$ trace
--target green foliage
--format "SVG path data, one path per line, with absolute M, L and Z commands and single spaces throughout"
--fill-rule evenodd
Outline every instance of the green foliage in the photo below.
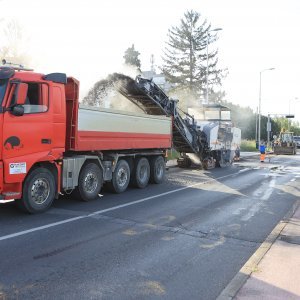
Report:
M 255 140 L 256 136 L 256 128 L 257 116 L 250 107 L 243 107 L 239 105 L 236 105 L 230 102 L 225 101 L 221 101 L 221 104 L 225 105 L 231 109 L 231 117 L 233 122 L 235 126 L 240 128 L 242 133 L 242 139 Z M 261 139 L 267 141 L 267 125 L 268 117 L 261 115 Z M 271 119 L 271 125 L 272 131 L 270 137 L 272 138 L 273 135 L 278 135 L 281 130 L 281 126 L 276 119 Z
M 259 151 L 256 148 L 256 144 L 255 140 L 242 140 L 241 143 L 240 150 L 243 151 L 247 151 L 252 152 Z
M 164 51 L 162 70 L 168 81 L 176 86 L 175 87 L 181 91 L 187 90 L 191 98 L 198 98 L 206 89 L 206 75 L 207 53 L 206 55 L 207 44 L 210 45 L 217 40 L 217 35 L 212 30 L 206 19 L 202 20 L 200 13 L 191 10 L 186 12 L 180 22 L 179 26 L 171 27 L 168 34 L 168 40 L 167 45 Z M 220 84 L 221 82 L 223 70 L 217 68 L 218 59 L 217 58 L 218 50 L 212 50 L 212 47 L 209 47 L 210 51 L 208 55 L 209 63 L 208 67 L 209 73 L 209 85 Z
M 178 159 L 180 155 L 176 150 L 172 148 L 170 151 L 168 151 L 167 161 L 168 160 Z
M 125 61 L 125 64 L 137 67 L 139 69 L 141 66 L 141 62 L 139 58 L 140 53 L 136 50 L 135 49 L 134 44 L 126 50 L 124 55 L 123 57 Z
M 293 122 L 290 127 L 290 131 L 294 133 L 294 135 L 300 136 L 300 131 L 299 122 Z
M 279 125 L 281 130 L 279 131 L 290 131 L 294 133 L 294 135 L 300 136 L 300 126 L 299 122 L 295 122 L 290 119 L 284 118 L 275 118 L 276 121 Z

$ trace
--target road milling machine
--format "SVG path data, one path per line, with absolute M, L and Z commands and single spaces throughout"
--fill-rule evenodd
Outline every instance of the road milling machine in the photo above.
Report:
M 135 80 L 127 76 L 120 74 L 113 74 L 115 88 L 119 92 L 133 103 L 143 110 L 146 114 L 155 115 L 164 115 L 173 117 L 172 131 L 173 135 L 173 147 L 180 155 L 177 161 L 179 167 L 187 167 L 191 166 L 192 162 L 201 162 L 203 169 L 210 169 L 216 166 L 225 167 L 232 164 L 236 152 L 239 151 L 241 139 L 241 130 L 233 126 L 230 116 L 230 109 L 219 104 L 204 105 L 201 107 L 190 108 L 187 113 L 181 110 L 177 107 L 178 101 L 168 97 L 160 87 L 151 80 L 137 76 Z

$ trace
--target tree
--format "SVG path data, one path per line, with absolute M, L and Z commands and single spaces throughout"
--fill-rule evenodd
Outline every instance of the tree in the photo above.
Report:
M 221 104 L 230 108 L 231 112 L 231 118 L 235 126 L 241 129 L 242 139 L 249 139 L 254 140 L 256 136 L 257 122 L 257 116 L 250 107 L 244 107 L 232 103 L 227 101 L 220 101 L 220 105 Z M 261 115 L 261 139 L 267 141 L 267 127 L 268 117 Z M 271 135 L 271 140 L 273 135 L 278 135 L 281 129 L 280 125 L 276 119 L 271 119 L 271 126 L 272 130 Z
M 212 103 L 218 103 L 222 102 L 226 95 L 225 91 L 218 91 L 216 92 L 212 90 L 209 93 L 209 102 Z
M 290 131 L 294 133 L 294 135 L 295 135 L 299 136 L 300 134 L 300 129 L 299 122 L 293 122 L 291 126 L 290 127 Z
M 2 45 L 0 48 L 0 58 L 3 59 L 5 58 L 8 62 L 25 65 L 29 63 L 29 55 L 23 50 L 27 48 L 26 46 L 26 38 L 25 38 L 21 27 L 18 22 L 14 20 L 10 20 L 6 22 L 2 20 L 0 28 L 1 43 Z
M 140 53 L 136 50 L 135 49 L 134 44 L 132 44 L 132 47 L 130 47 L 126 50 L 124 55 L 123 57 L 125 60 L 125 64 L 132 66 L 136 66 L 139 70 L 141 66 L 141 63 L 139 57 Z
M 181 21 L 179 26 L 172 27 L 169 31 L 163 58 L 163 65 L 162 70 L 167 80 L 175 85 L 176 89 L 183 90 L 187 90 L 190 97 L 199 98 L 201 94 L 203 95 L 206 90 L 207 44 L 210 45 L 217 40 L 217 34 L 211 31 L 211 26 L 205 18 L 202 22 L 200 13 L 190 10 L 185 13 Z M 220 84 L 225 71 L 217 68 L 218 58 L 217 60 L 218 50 L 214 49 L 208 53 L 208 81 L 211 92 L 214 84 Z M 212 47 L 207 48 L 212 49 Z

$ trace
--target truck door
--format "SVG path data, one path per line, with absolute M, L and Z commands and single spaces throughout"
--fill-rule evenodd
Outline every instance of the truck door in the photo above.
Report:
M 19 116 L 14 115 L 9 111 L 4 112 L 3 135 L 3 153 L 4 169 L 6 182 L 14 182 L 15 179 L 25 176 L 32 164 L 48 155 L 52 147 L 53 133 L 53 127 L 52 116 L 49 104 L 49 87 L 47 83 L 27 82 L 28 86 L 27 94 L 24 106 L 24 114 Z M 10 107 L 16 103 L 16 92 L 18 83 L 11 84 L 11 92 L 6 106 Z

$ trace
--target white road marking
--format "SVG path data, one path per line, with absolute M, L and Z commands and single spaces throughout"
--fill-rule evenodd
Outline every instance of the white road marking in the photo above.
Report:
M 268 200 L 274 190 L 276 179 L 274 178 L 273 177 L 269 184 L 268 188 L 265 188 L 265 186 L 262 186 L 257 190 L 253 193 L 253 196 L 259 198 L 264 201 Z M 248 208 L 248 213 L 241 218 L 242 221 L 247 221 L 254 217 L 257 212 L 259 212 L 260 208 L 264 206 L 264 203 L 262 202 L 256 202 L 249 210 Z
M 88 216 L 80 216 L 78 217 L 72 218 L 57 222 L 48 224 L 43 226 L 37 227 L 27 230 L 26 230 L 11 234 L 0 237 L 0 241 L 5 240 L 23 235 L 25 235 L 36 231 L 43 230 L 49 228 L 67 223 L 68 223 L 84 218 Z
M 13 199 L 9 200 L 0 200 L 0 203 L 6 204 L 7 203 L 16 201 Z
M 242 173 L 246 171 L 250 170 L 250 168 L 245 168 L 241 170 L 237 173 Z
M 44 230 L 50 228 L 61 225 L 69 223 L 86 218 L 93 217 L 93 216 L 112 211 L 122 208 L 127 207 L 154 199 L 160 197 L 167 195 L 185 190 L 199 185 L 206 184 L 210 182 L 213 182 L 217 180 L 232 176 L 232 174 L 227 174 L 229 175 L 222 176 L 215 179 L 211 179 L 206 181 L 194 184 L 163 193 L 148 197 L 128 203 L 120 205 L 106 209 L 100 210 L 89 214 L 67 219 L 57 222 L 37 227 L 22 231 L 11 234 L 0 236 L 0 241 L 6 240 L 21 236 L 38 231 Z
M 260 176 L 271 177 L 280 177 L 285 176 L 285 174 L 271 173 L 262 173 L 264 174 L 259 174 Z

